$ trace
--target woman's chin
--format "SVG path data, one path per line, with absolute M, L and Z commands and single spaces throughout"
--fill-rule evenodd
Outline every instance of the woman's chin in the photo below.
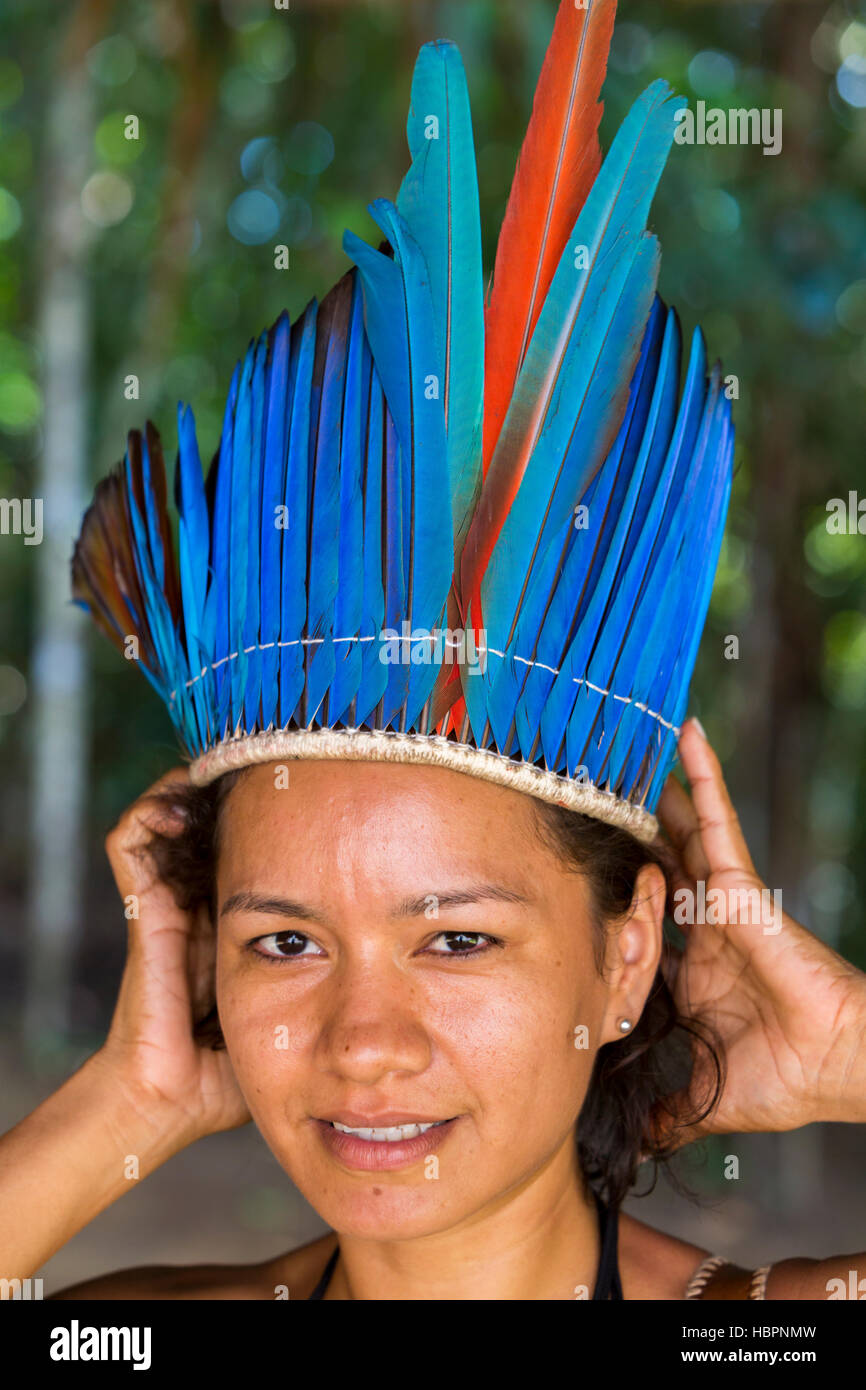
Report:
M 332 1229 L 361 1238 L 404 1239 L 429 1235 L 448 1229 L 478 1208 L 467 1182 L 467 1174 L 478 1170 L 475 1162 L 457 1161 L 449 1153 L 460 1140 L 459 1130 L 468 1117 L 461 1116 L 404 1141 L 371 1140 L 340 1132 L 323 1121 L 306 1122 L 299 1133 L 269 1137 L 263 1126 L 259 1126 L 279 1163 L 306 1200 Z M 458 1180 L 458 1191 L 447 1191 L 447 1177 L 439 1175 L 440 1167 Z
M 457 1202 L 451 1203 L 421 1177 L 413 1180 L 405 1175 L 398 1179 L 373 1177 L 348 1181 L 323 1175 L 320 1179 L 298 1185 L 304 1197 L 331 1229 L 344 1236 L 381 1241 L 416 1239 L 441 1233 L 460 1223 L 473 1207 L 465 1190 L 459 1193 Z
M 452 1183 L 457 1172 L 458 1191 L 448 1191 L 447 1179 L 440 1178 L 429 1161 L 420 1160 L 395 1170 L 347 1168 L 330 1156 L 294 1151 L 275 1155 L 305 1199 L 329 1227 L 345 1235 L 382 1240 L 417 1238 L 442 1232 L 459 1223 L 485 1201 L 485 1194 L 479 1194 L 477 1200 L 470 1190 L 464 1167 L 452 1169 Z

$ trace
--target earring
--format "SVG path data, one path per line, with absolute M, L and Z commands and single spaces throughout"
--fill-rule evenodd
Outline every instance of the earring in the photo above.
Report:
M 620 1022 L 619 1027 L 621 1032 L 624 1034 L 630 1031 L 632 1024 L 631 1020 L 623 1018 Z

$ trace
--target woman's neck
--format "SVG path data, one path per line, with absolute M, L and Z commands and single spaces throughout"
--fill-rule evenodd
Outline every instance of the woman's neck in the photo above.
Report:
M 339 1260 L 327 1294 L 328 1299 L 392 1300 L 547 1300 L 593 1298 L 600 1255 L 596 1202 L 580 1176 L 573 1140 L 569 1142 L 522 1184 L 451 1229 L 411 1239 L 384 1241 L 341 1235 Z

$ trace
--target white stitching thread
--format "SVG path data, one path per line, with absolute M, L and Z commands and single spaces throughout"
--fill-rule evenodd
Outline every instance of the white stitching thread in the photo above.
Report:
M 714 1273 L 732 1262 L 720 1255 L 711 1255 L 704 1260 L 688 1283 L 684 1297 L 685 1300 L 699 1300 L 705 1287 Z
M 292 647 L 298 645 L 314 645 L 329 641 L 333 643 L 370 642 L 378 639 L 374 636 L 352 636 L 339 638 L 308 638 L 254 645 L 243 649 L 243 654 L 248 655 L 253 652 Z M 634 704 L 636 708 L 679 736 L 681 729 L 632 697 L 620 696 L 583 678 L 574 677 L 573 683 L 586 685 L 589 689 L 625 704 Z M 237 659 L 240 653 L 235 652 L 203 668 L 199 675 L 185 682 L 184 688 L 189 689 L 206 675 L 209 670 L 213 671 L 227 662 Z M 531 667 L 537 667 L 555 675 L 560 673 L 560 669 L 514 655 L 511 659 Z M 494 648 L 478 647 L 477 652 L 488 652 L 506 660 L 506 654 Z M 411 643 L 426 640 L 435 642 L 437 638 L 430 636 L 409 639 Z M 449 642 L 446 637 L 445 645 L 456 648 L 460 642 Z M 173 703 L 177 693 L 174 689 L 169 697 Z M 403 642 L 402 638 L 392 639 Z

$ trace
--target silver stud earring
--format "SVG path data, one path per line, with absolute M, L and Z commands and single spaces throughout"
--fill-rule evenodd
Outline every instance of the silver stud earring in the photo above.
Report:
M 631 1020 L 623 1018 L 620 1022 L 619 1027 L 621 1032 L 624 1034 L 630 1031 L 633 1026 Z

